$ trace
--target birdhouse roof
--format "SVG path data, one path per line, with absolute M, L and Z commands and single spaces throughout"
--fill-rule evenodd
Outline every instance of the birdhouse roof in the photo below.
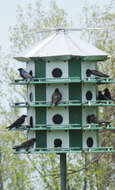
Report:
M 56 59 L 62 57 L 68 58 L 69 59 L 72 57 L 80 57 L 84 59 L 85 60 L 105 60 L 108 58 L 108 54 L 103 51 L 84 41 L 77 37 L 71 33 L 65 31 L 61 31 L 61 30 L 51 35 L 35 46 L 32 49 L 22 56 L 15 57 L 15 59 L 19 60 L 20 61 L 28 61 L 34 59 L 32 58 L 45 59 L 49 59 L 51 58 Z

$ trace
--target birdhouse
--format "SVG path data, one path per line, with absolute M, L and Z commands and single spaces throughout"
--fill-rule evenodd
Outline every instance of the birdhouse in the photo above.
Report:
M 26 54 L 24 56 L 16 57 L 18 61 L 26 62 L 26 71 L 31 74 L 33 78 L 31 81 L 27 80 L 23 81 L 18 81 L 18 84 L 27 84 L 27 103 L 23 105 L 19 104 L 18 103 L 18 107 L 27 107 L 28 123 L 29 128 L 28 133 L 28 139 L 36 138 L 36 143 L 34 149 L 39 152 L 60 152 L 81 151 L 85 149 L 97 148 L 99 146 L 98 137 L 98 129 L 97 124 L 94 120 L 98 118 L 98 106 L 96 98 L 97 90 L 97 85 L 99 76 L 92 73 L 97 71 L 97 62 L 106 60 L 109 57 L 106 53 L 87 43 L 76 37 L 64 29 L 59 29 L 52 35 L 39 43 Z M 57 88 L 61 96 L 58 102 L 53 105 L 52 97 L 56 90 Z

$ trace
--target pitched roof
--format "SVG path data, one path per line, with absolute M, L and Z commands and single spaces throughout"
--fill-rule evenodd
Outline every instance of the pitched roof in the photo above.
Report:
M 84 41 L 77 37 L 76 37 L 70 33 L 63 31 L 59 30 L 61 31 L 59 31 L 48 37 L 41 42 L 39 43 L 35 46 L 32 49 L 22 56 L 16 57 L 14 58 L 20 61 L 27 61 L 31 59 L 32 58 L 48 58 L 53 57 L 68 56 L 73 57 L 71 56 L 81 57 L 86 58 L 84 57 L 91 58 L 93 61 L 93 57 L 96 60 L 102 60 L 107 59 L 108 55 L 108 54 L 101 50 Z

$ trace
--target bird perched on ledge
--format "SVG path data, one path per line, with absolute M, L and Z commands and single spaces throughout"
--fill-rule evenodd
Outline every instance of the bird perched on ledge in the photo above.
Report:
M 14 150 L 18 151 L 23 148 L 26 149 L 27 152 L 29 148 L 33 146 L 36 140 L 37 139 L 33 138 L 29 140 L 22 143 L 22 144 L 14 146 L 13 149 L 16 149 Z
M 108 125 L 112 122 L 104 120 L 98 120 L 94 114 L 90 114 L 92 115 L 88 115 L 87 119 L 87 123 L 93 123 L 100 124 L 104 124 Z
M 17 128 L 21 127 L 21 126 L 25 121 L 25 117 L 26 119 L 27 115 L 22 115 L 22 116 L 18 118 L 15 122 L 10 125 L 11 126 L 5 127 L 9 130 L 11 130 L 13 128 Z
M 115 99 L 111 97 L 111 94 L 108 88 L 105 88 L 104 91 L 104 98 L 105 96 L 106 100 L 110 100 L 115 101 Z
M 19 70 L 20 76 L 24 79 L 28 79 L 32 80 L 32 75 L 27 72 L 22 68 L 17 69 Z
M 101 77 L 108 77 L 110 76 L 106 74 L 96 70 L 93 70 L 87 69 L 86 73 L 87 77 L 91 77 L 89 76 L 93 75 Z
M 52 96 L 52 105 L 55 106 L 59 103 L 62 98 L 62 94 L 60 92 L 58 88 L 56 88 L 55 91 Z

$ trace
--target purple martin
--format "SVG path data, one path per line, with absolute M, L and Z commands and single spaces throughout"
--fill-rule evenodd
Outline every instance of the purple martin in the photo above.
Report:
M 107 100 L 107 99 L 103 93 L 102 95 L 102 91 L 98 91 L 97 101 L 98 100 Z
M 36 138 L 33 138 L 29 140 L 22 143 L 22 144 L 14 146 L 13 149 L 15 149 L 17 151 L 23 148 L 24 148 L 28 151 L 29 148 L 33 146 L 36 140 Z
M 106 100 L 110 100 L 115 101 L 115 99 L 111 97 L 111 94 L 108 88 L 105 88 L 104 91 L 104 95 L 106 99 Z
M 25 121 L 25 117 L 26 119 L 27 115 L 22 115 L 22 116 L 15 121 L 15 122 L 10 125 L 11 126 L 5 127 L 9 130 L 11 130 L 13 128 L 17 128 L 21 127 L 21 126 Z
M 93 75 L 101 77 L 108 77 L 110 76 L 106 74 L 96 70 L 92 70 L 88 69 L 86 72 L 86 74 L 89 78 L 92 74 Z
M 28 77 L 31 81 L 32 79 L 32 75 L 27 72 L 22 68 L 17 69 L 19 70 L 20 76 L 24 79 L 28 79 Z
M 59 103 L 62 98 L 62 94 L 60 92 L 58 88 L 56 88 L 55 91 L 52 96 L 52 105 L 55 106 Z
M 100 124 L 104 124 L 108 125 L 112 122 L 103 120 L 98 120 L 94 114 L 90 114 L 92 115 L 88 115 L 87 119 L 87 123 L 93 123 Z
M 55 139 L 54 142 L 54 147 L 61 147 L 62 145 L 62 140 L 60 139 Z

